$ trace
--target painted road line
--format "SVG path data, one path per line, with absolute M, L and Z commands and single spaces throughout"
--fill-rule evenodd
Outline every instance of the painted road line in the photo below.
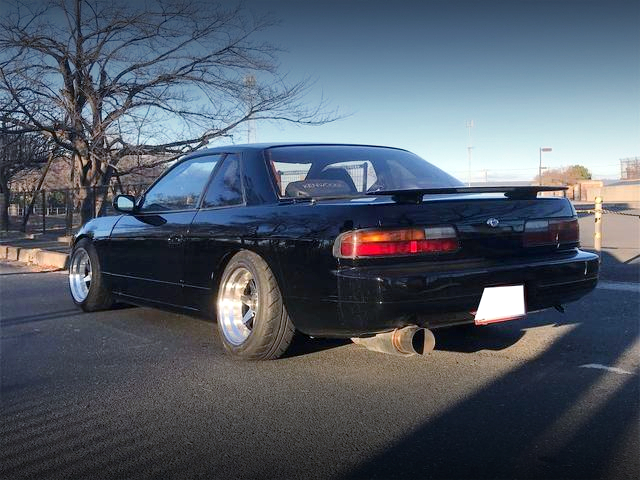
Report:
M 593 364 L 585 364 L 580 366 L 579 368 L 585 368 L 598 369 L 605 370 L 609 372 L 614 373 L 626 375 L 633 375 L 633 372 L 628 371 L 620 368 L 614 367 L 609 367 L 601 364 L 597 364 L 591 363 Z
M 603 289 L 623 291 L 633 292 L 640 293 L 640 283 L 622 282 L 598 281 L 597 288 Z

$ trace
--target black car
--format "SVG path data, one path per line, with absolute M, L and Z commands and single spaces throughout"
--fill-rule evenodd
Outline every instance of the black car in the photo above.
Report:
M 432 328 L 467 323 L 479 325 L 518 317 L 579 299 L 597 285 L 598 256 L 580 250 L 577 216 L 569 200 L 561 197 L 538 197 L 538 192 L 559 189 L 555 187 L 465 187 L 457 180 L 409 151 L 386 147 L 351 145 L 258 144 L 221 147 L 192 153 L 172 166 L 139 198 L 119 194 L 113 204 L 122 215 L 94 219 L 83 226 L 74 238 L 68 278 L 74 302 L 87 311 L 110 308 L 114 301 L 150 306 L 215 318 L 225 350 L 240 358 L 275 359 L 285 352 L 296 330 L 310 336 L 355 338 L 369 348 L 404 354 L 422 353 L 433 347 Z

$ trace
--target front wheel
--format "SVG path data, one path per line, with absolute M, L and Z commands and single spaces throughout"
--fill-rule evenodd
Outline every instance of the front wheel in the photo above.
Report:
M 249 251 L 241 251 L 232 257 L 225 269 L 220 280 L 217 299 L 217 324 L 224 349 L 234 357 L 251 360 L 262 360 L 278 358 L 285 352 L 292 340 L 295 330 L 284 306 L 281 292 L 273 273 L 265 261 L 258 255 Z
M 97 253 L 95 248 L 89 239 L 82 239 L 75 246 L 72 253 L 69 265 L 69 285 L 72 298 L 75 304 L 88 312 L 107 309 L 111 307 L 113 302 L 110 290 L 106 286 L 103 278 Z

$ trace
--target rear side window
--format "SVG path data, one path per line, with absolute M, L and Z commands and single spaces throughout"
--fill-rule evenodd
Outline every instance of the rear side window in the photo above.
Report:
M 206 208 L 213 207 L 222 207 L 242 204 L 244 202 L 243 198 L 240 168 L 240 161 L 238 155 L 229 155 L 225 157 L 219 169 L 215 172 L 214 176 L 207 189 L 202 207 Z

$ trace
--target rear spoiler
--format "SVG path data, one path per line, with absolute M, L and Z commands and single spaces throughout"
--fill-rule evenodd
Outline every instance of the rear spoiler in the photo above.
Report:
M 538 192 L 560 191 L 567 190 L 569 187 L 561 186 L 490 186 L 486 187 L 450 187 L 419 189 L 395 190 L 386 190 L 371 192 L 367 192 L 367 195 L 389 195 L 393 197 L 393 200 L 399 203 L 413 203 L 417 204 L 422 203 L 423 196 L 428 195 L 459 194 L 498 193 L 503 193 L 506 198 L 519 200 L 536 199 Z

